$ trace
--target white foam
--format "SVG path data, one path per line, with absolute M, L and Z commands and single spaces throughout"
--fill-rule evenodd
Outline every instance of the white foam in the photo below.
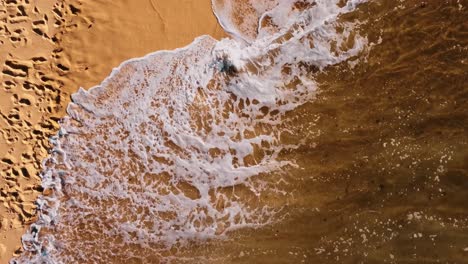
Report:
M 332 42 L 338 43 L 338 47 L 350 37 L 354 23 L 339 23 L 345 32 L 338 35 L 336 28 L 339 14 L 353 11 L 357 0 L 340 9 L 335 1 L 317 1 L 305 10 L 294 10 L 292 0 L 273 2 L 251 0 L 255 12 L 250 19 L 256 19 L 255 23 L 236 25 L 230 16 L 233 10 L 230 1 L 224 1 L 223 9 L 213 1 L 215 12 L 223 27 L 243 40 L 224 39 L 219 42 L 207 36 L 200 37 L 187 47 L 171 51 L 162 51 L 122 63 L 102 84 L 87 91 L 81 88 L 73 97 L 59 134 L 52 139 L 54 146 L 51 156 L 44 162 L 43 187 L 55 190 L 53 196 L 39 198 L 40 219 L 22 239 L 27 252 L 16 261 L 23 263 L 74 263 L 86 260 L 104 260 L 116 254 L 116 249 L 129 248 L 127 254 L 132 254 L 131 247 L 140 247 L 155 254 L 194 239 L 200 240 L 226 237 L 231 230 L 248 227 L 261 227 L 275 220 L 275 214 L 279 209 L 259 200 L 251 203 L 265 192 L 272 191 L 263 175 L 279 170 L 292 162 L 278 161 L 277 156 L 282 149 L 292 147 L 279 144 L 279 127 L 283 114 L 312 99 L 317 89 L 313 72 L 355 56 L 367 45 L 364 37 L 356 36 L 353 47 L 332 50 Z M 274 29 L 261 26 L 261 20 L 268 16 L 272 18 Z M 235 188 L 248 190 L 242 195 L 234 194 Z M 99 248 L 99 256 L 86 253 Z M 253 25 L 257 28 L 245 28 Z

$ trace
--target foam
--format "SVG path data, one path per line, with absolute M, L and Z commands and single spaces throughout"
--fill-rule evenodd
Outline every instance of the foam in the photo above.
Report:
M 341 8 L 337 6 L 337 1 L 314 1 L 299 11 L 295 6 L 296 1 L 249 1 L 254 11 L 242 25 L 236 25 L 233 15 L 233 1 L 213 1 L 214 11 L 224 28 L 239 38 L 217 41 L 208 36 L 199 37 L 190 46 L 172 51 L 161 51 L 123 63 L 100 85 L 87 90 L 81 89 L 73 96 L 59 133 L 51 139 L 54 147 L 50 156 L 44 163 L 42 178 L 44 188 L 53 190 L 52 195 L 39 198 L 40 219 L 22 239 L 27 252 L 17 259 L 16 263 L 74 263 L 82 261 L 108 262 L 114 257 L 129 257 L 144 252 L 162 257 L 169 248 L 182 247 L 189 241 L 226 238 L 232 230 L 248 227 L 258 228 L 274 221 L 279 208 L 260 200 L 261 194 L 281 188 L 271 184 L 265 176 L 279 171 L 287 165 L 294 165 L 294 161 L 280 161 L 276 158 L 282 149 L 298 147 L 281 145 L 279 125 L 285 113 L 314 98 L 317 88 L 314 79 L 314 72 L 356 56 L 366 45 L 366 38 L 356 35 L 352 47 L 333 49 L 331 42 L 336 40 L 338 48 L 351 37 L 353 23 L 340 23 L 344 33 L 338 35 L 336 28 L 339 14 L 353 11 L 359 1 L 354 1 Z M 267 16 L 272 18 L 270 26 L 261 23 Z M 89 254 L 97 249 L 100 254 Z

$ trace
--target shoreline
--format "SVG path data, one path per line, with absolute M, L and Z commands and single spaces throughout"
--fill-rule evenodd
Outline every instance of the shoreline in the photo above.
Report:
M 468 11 L 463 3 L 372 1 L 293 1 L 267 12 L 270 0 L 247 1 L 213 0 L 214 12 L 208 0 L 116 0 L 43 0 L 37 7 L 35 1 L 15 0 L 0 6 L 0 60 L 2 67 L 0 94 L 0 202 L 0 263 L 6 262 L 17 248 L 25 226 L 40 222 L 41 237 L 25 237 L 25 246 L 32 251 L 20 253 L 19 263 L 58 261 L 85 263 L 158 263 L 167 261 L 181 263 L 305 263 L 406 262 L 464 262 L 468 257 L 468 228 L 466 192 L 468 145 L 463 120 L 468 120 L 466 78 L 466 41 L 463 25 Z M 225 36 L 213 12 L 217 13 L 246 39 L 260 37 L 244 51 L 232 39 L 214 41 Z M 58 198 L 60 221 L 50 229 L 47 224 L 55 215 L 54 199 L 49 199 L 37 222 L 34 205 L 38 194 Z M 363 3 L 344 15 L 330 10 L 342 10 L 357 2 Z M 48 139 L 59 131 L 69 136 Z M 38 172 L 43 173 L 43 187 L 39 186 Z M 245 59 L 249 67 L 236 67 Z M 265 23 L 255 22 L 262 16 Z
M 4 108 L 0 110 L 6 120 L 1 125 L 1 134 L 12 134 L 17 140 L 10 142 L 0 141 L 0 145 L 16 150 L 2 153 L 1 178 L 9 181 L 0 183 L 2 190 L 0 209 L 2 217 L 0 223 L 0 263 L 6 263 L 22 250 L 20 239 L 30 225 L 36 218 L 34 203 L 42 191 L 38 175 L 41 170 L 41 164 L 50 148 L 49 138 L 58 132 L 58 120 L 66 115 L 66 108 L 70 101 L 70 95 L 78 91 L 80 87 L 90 88 L 97 85 L 112 73 L 112 69 L 127 61 L 163 50 L 171 50 L 186 46 L 202 35 L 208 35 L 219 40 L 227 36 L 217 22 L 211 7 L 211 1 L 172 1 L 168 3 L 154 3 L 154 1 L 114 1 L 110 4 L 103 1 L 86 2 L 75 0 L 63 1 L 50 0 L 37 3 L 27 3 L 7 4 L 6 15 L 17 9 L 26 10 L 17 18 L 12 15 L 6 21 L 5 26 L 13 28 L 17 25 L 25 26 L 23 37 L 24 43 L 12 43 L 10 47 L 4 46 L 6 57 L 0 57 L 0 64 L 10 60 L 20 65 L 26 65 L 27 74 L 22 74 L 18 69 L 18 76 L 2 76 L 2 81 L 12 85 L 11 89 L 1 90 L 1 101 Z M 12 121 L 7 114 L 16 109 L 19 116 L 18 132 L 10 131 Z M 0 35 L 0 41 L 6 44 L 16 37 Z M 13 193 L 18 193 L 21 199 L 14 200 Z M 175 17 L 171 11 L 176 9 L 181 10 Z M 23 87 L 34 86 L 30 91 Z M 40 105 L 39 101 L 45 101 L 44 106 Z M 28 106 L 20 102 L 29 102 Z M 28 24 L 34 25 L 27 29 Z M 24 112 L 30 113 L 23 117 Z M 12 101 L 8 99 L 15 95 Z

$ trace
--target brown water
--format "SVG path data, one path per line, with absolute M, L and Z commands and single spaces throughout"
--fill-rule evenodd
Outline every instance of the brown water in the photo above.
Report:
M 282 144 L 298 147 L 281 151 L 279 160 L 293 161 L 297 164 L 270 175 L 258 175 L 277 188 L 277 192 L 263 193 L 259 198 L 253 197 L 246 185 L 227 187 L 219 192 L 245 198 L 253 208 L 259 204 L 267 204 L 279 209 L 275 222 L 258 229 L 242 229 L 229 233 L 227 239 L 193 243 L 187 247 L 173 247 L 162 254 L 166 257 L 177 255 L 176 263 L 468 263 L 468 176 L 467 172 L 468 156 L 467 148 L 468 86 L 468 20 L 467 1 L 392 1 L 380 0 L 361 5 L 357 11 L 343 16 L 342 20 L 358 20 L 363 23 L 359 28 L 360 34 L 368 37 L 370 43 L 377 43 L 364 52 L 354 67 L 346 62 L 318 71 L 311 67 L 310 74 L 319 83 L 319 91 L 315 99 L 287 113 L 277 131 L 283 131 L 280 138 Z M 125 248 L 131 252 L 140 252 L 141 256 L 126 259 L 125 263 L 159 263 L 160 257 L 151 256 L 151 249 Z M 70 235 L 86 239 L 87 233 L 76 229 Z M 115 263 L 124 263 L 117 258 L 108 257 Z M 89 225 L 84 225 L 85 229 L 102 229 Z
M 285 189 L 289 194 L 286 204 L 283 222 L 258 230 L 242 230 L 234 234 L 232 241 L 197 247 L 185 255 L 209 255 L 215 257 L 214 263 L 468 263 L 468 133 L 468 22 L 467 1 L 374 1 L 360 7 L 358 13 L 344 19 L 358 19 L 366 22 L 361 28 L 373 43 L 381 36 L 382 42 L 371 49 L 366 62 L 360 63 L 352 69 L 345 63 L 327 69 L 319 74 L 320 92 L 315 101 L 306 104 L 288 114 L 288 121 L 284 125 L 292 131 L 282 135 L 283 143 L 302 145 L 297 149 L 281 153 L 284 160 L 296 160 L 301 169 L 290 168 Z

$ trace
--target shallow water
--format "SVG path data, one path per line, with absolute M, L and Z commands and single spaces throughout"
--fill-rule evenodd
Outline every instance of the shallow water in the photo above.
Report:
M 160 53 L 124 65 L 99 87 L 75 94 L 60 134 L 55 140 L 57 150 L 47 162 L 42 184 L 53 191 L 44 200 L 42 218 L 25 239 L 28 250 L 18 262 L 114 263 L 468 263 L 467 148 L 467 1 L 372 1 L 347 10 L 340 10 L 329 0 L 306 5 L 306 1 L 284 1 L 265 23 L 260 34 L 244 29 L 253 23 L 244 17 L 241 28 L 215 5 L 221 23 L 237 36 L 237 40 L 220 42 L 204 37 L 188 48 L 170 53 Z M 280 22 L 289 3 L 297 9 L 288 18 L 310 11 L 312 18 L 286 28 L 274 24 L 276 16 Z M 319 20 L 327 9 L 333 15 L 331 20 Z M 255 20 L 260 16 L 253 11 L 244 13 Z M 343 0 L 337 6 L 345 8 Z M 214 1 L 219 5 L 228 1 Z

